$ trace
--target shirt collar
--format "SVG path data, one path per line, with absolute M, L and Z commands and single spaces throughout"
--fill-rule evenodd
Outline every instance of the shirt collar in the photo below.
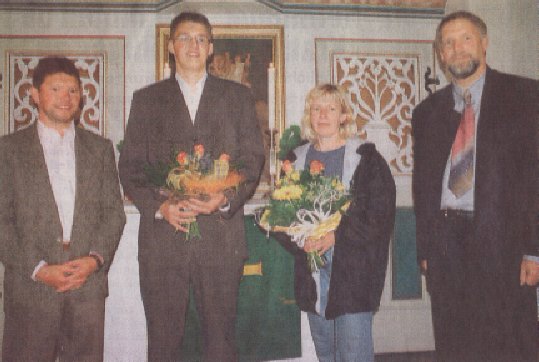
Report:
M 75 137 L 75 129 L 74 122 L 69 123 L 71 124 L 64 130 L 63 138 L 58 131 L 52 128 L 45 126 L 42 121 L 38 120 L 37 123 L 38 134 L 42 142 L 50 142 L 56 140 L 62 139 L 66 141 L 72 142 Z
M 190 92 L 193 88 L 177 73 L 176 72 L 175 77 L 179 85 L 182 92 L 183 93 Z M 199 81 L 195 84 L 195 89 L 202 89 L 206 80 L 208 75 L 206 71 Z

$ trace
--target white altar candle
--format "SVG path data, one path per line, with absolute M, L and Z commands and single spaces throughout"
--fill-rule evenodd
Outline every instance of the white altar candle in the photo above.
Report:
M 170 67 L 168 63 L 164 63 L 163 74 L 163 79 L 167 79 L 170 78 L 171 72 L 171 71 Z
M 268 122 L 270 131 L 275 129 L 275 69 L 272 62 L 270 63 L 268 69 Z

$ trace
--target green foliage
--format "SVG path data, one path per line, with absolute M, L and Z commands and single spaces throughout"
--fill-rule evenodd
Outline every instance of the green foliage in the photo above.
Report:
M 278 157 L 281 161 L 285 159 L 289 152 L 293 150 L 300 145 L 301 141 L 301 134 L 300 127 L 296 125 L 292 125 L 284 131 L 280 139 Z
M 269 214 L 268 221 L 270 225 L 275 226 L 277 225 L 282 226 L 290 226 L 291 223 L 296 220 L 296 211 L 300 208 L 298 202 L 281 200 L 277 200 L 271 199 L 271 213 Z

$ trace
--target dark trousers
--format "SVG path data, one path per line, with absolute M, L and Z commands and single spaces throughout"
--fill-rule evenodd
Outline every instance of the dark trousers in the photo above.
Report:
M 520 263 L 518 259 L 511 262 L 501 263 L 486 258 L 483 249 L 486 245 L 479 245 L 473 231 L 473 220 L 468 217 L 444 217 L 439 235 L 440 247 L 432 258 L 428 260 L 427 280 L 432 304 L 432 313 L 437 361 L 473 362 L 486 361 L 492 362 L 537 361 L 537 329 L 537 311 L 535 293 L 535 288 L 519 287 L 519 271 Z
M 140 263 L 140 269 L 141 291 L 146 317 L 148 331 L 148 361 L 157 362 L 167 362 L 180 361 L 182 340 L 184 335 L 184 330 L 189 297 L 189 290 L 192 286 L 197 310 L 201 326 L 203 345 L 203 361 L 237 361 L 236 330 L 235 332 L 238 290 L 243 269 L 243 261 L 237 260 L 223 260 L 222 265 L 206 265 L 203 260 L 198 260 L 194 255 L 190 255 L 181 265 L 156 265 L 152 263 Z
M 36 362 L 41 361 L 54 362 L 58 357 L 59 361 L 74 362 L 92 362 L 103 361 L 105 300 L 102 296 L 94 298 L 82 297 L 76 292 L 57 293 L 52 304 L 50 300 L 45 300 L 29 295 L 27 300 L 14 302 L 7 295 L 4 308 L 5 313 L 2 361 L 7 362 L 17 361 L 24 362 Z

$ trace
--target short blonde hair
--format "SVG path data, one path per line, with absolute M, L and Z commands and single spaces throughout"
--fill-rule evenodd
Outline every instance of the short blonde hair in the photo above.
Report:
M 310 115 L 311 105 L 314 101 L 314 100 L 324 96 L 330 96 L 340 104 L 341 108 L 341 113 L 346 116 L 344 122 L 339 129 L 339 135 L 343 140 L 356 135 L 357 130 L 357 126 L 352 117 L 352 111 L 346 99 L 346 96 L 343 90 L 338 86 L 331 84 L 321 84 L 310 90 L 306 97 L 303 117 L 301 121 L 301 137 L 313 143 L 317 139 L 316 134 L 313 129 L 311 124 Z

